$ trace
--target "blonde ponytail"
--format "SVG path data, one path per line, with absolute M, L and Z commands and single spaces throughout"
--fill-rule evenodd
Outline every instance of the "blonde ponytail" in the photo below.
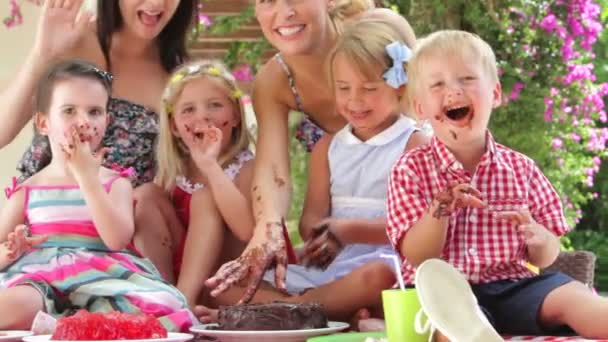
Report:
M 375 4 L 373 0 L 334 0 L 334 6 L 330 8 L 329 13 L 331 19 L 339 34 L 343 31 L 344 23 L 350 19 L 355 18 L 364 12 L 370 9 L 375 8 Z

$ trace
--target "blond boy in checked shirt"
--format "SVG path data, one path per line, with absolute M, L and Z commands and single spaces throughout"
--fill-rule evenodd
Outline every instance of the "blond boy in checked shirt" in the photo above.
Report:
M 478 36 L 462 31 L 439 31 L 419 41 L 408 67 L 411 96 L 415 112 L 432 124 L 435 136 L 430 143 L 403 155 L 390 174 L 388 205 L 388 236 L 403 258 L 402 271 L 406 284 L 415 284 L 424 309 L 432 322 L 450 339 L 464 341 L 488 341 L 501 340 L 491 326 L 502 334 L 527 335 L 543 335 L 573 332 L 588 338 L 608 338 L 608 301 L 595 295 L 584 285 L 561 273 L 535 275 L 526 266 L 526 261 L 543 268 L 553 263 L 560 250 L 559 237 L 568 231 L 559 197 L 550 183 L 531 159 L 496 142 L 487 128 L 491 113 L 501 102 L 501 85 L 498 79 L 495 57 L 491 47 Z M 468 282 L 481 310 L 477 310 Z M 471 315 L 462 314 L 463 307 L 469 307 Z M 435 259 L 443 259 L 448 265 Z

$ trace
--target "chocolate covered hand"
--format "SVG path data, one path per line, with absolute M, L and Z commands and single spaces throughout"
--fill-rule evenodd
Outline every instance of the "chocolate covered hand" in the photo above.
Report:
M 304 250 L 304 254 L 301 262 L 306 266 L 318 267 L 325 270 L 331 263 L 342 249 L 343 245 L 333 229 L 331 220 L 326 220 L 313 229 L 312 237 L 305 243 Z
M 450 184 L 446 190 L 436 195 L 433 201 L 435 208 L 433 211 L 433 217 L 438 219 L 442 217 L 450 217 L 456 209 L 468 207 L 481 208 L 485 208 L 486 204 L 481 200 L 482 195 L 479 191 L 468 184 L 464 183 L 457 183 L 455 182 Z
M 259 222 L 265 227 L 257 227 L 254 231 L 254 235 L 240 257 L 221 266 L 214 276 L 206 281 L 206 285 L 213 288 L 211 295 L 216 296 L 223 292 L 233 285 L 240 282 L 245 279 L 248 279 L 249 283 L 243 298 L 240 299 L 239 304 L 245 303 L 249 302 L 255 293 L 261 281 L 266 270 L 274 264 L 276 266 L 275 277 L 275 285 L 277 289 L 285 291 L 286 287 L 285 282 L 287 259 L 286 243 L 283 234 L 284 222 Z

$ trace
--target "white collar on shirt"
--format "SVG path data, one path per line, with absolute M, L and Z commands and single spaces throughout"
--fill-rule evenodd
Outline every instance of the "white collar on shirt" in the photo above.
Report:
M 406 131 L 416 127 L 416 121 L 411 118 L 404 115 L 401 115 L 398 120 L 385 130 L 365 141 L 362 141 L 352 133 L 352 127 L 349 123 L 342 129 L 336 133 L 335 138 L 339 139 L 343 143 L 349 145 L 365 144 L 373 146 L 381 146 L 391 142 Z

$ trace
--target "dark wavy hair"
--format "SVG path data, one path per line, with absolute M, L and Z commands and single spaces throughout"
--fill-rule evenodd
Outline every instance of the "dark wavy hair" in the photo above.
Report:
M 186 45 L 187 35 L 197 13 L 198 4 L 199 0 L 181 0 L 174 14 L 157 38 L 162 66 L 167 72 L 171 72 L 175 67 L 185 62 L 188 58 Z M 122 28 L 123 24 L 123 19 L 118 2 L 120 0 L 99 0 L 97 7 L 97 37 L 106 61 L 108 70 L 111 70 L 111 62 L 109 56 L 109 52 L 111 44 L 112 34 Z
M 85 78 L 93 80 L 101 84 L 108 94 L 108 101 L 111 93 L 112 83 L 112 75 L 105 71 L 99 69 L 91 63 L 82 60 L 72 59 L 59 62 L 49 68 L 45 74 L 41 79 L 37 88 L 35 98 L 36 111 L 40 113 L 48 113 L 53 91 L 55 86 L 58 81 L 71 78 Z

